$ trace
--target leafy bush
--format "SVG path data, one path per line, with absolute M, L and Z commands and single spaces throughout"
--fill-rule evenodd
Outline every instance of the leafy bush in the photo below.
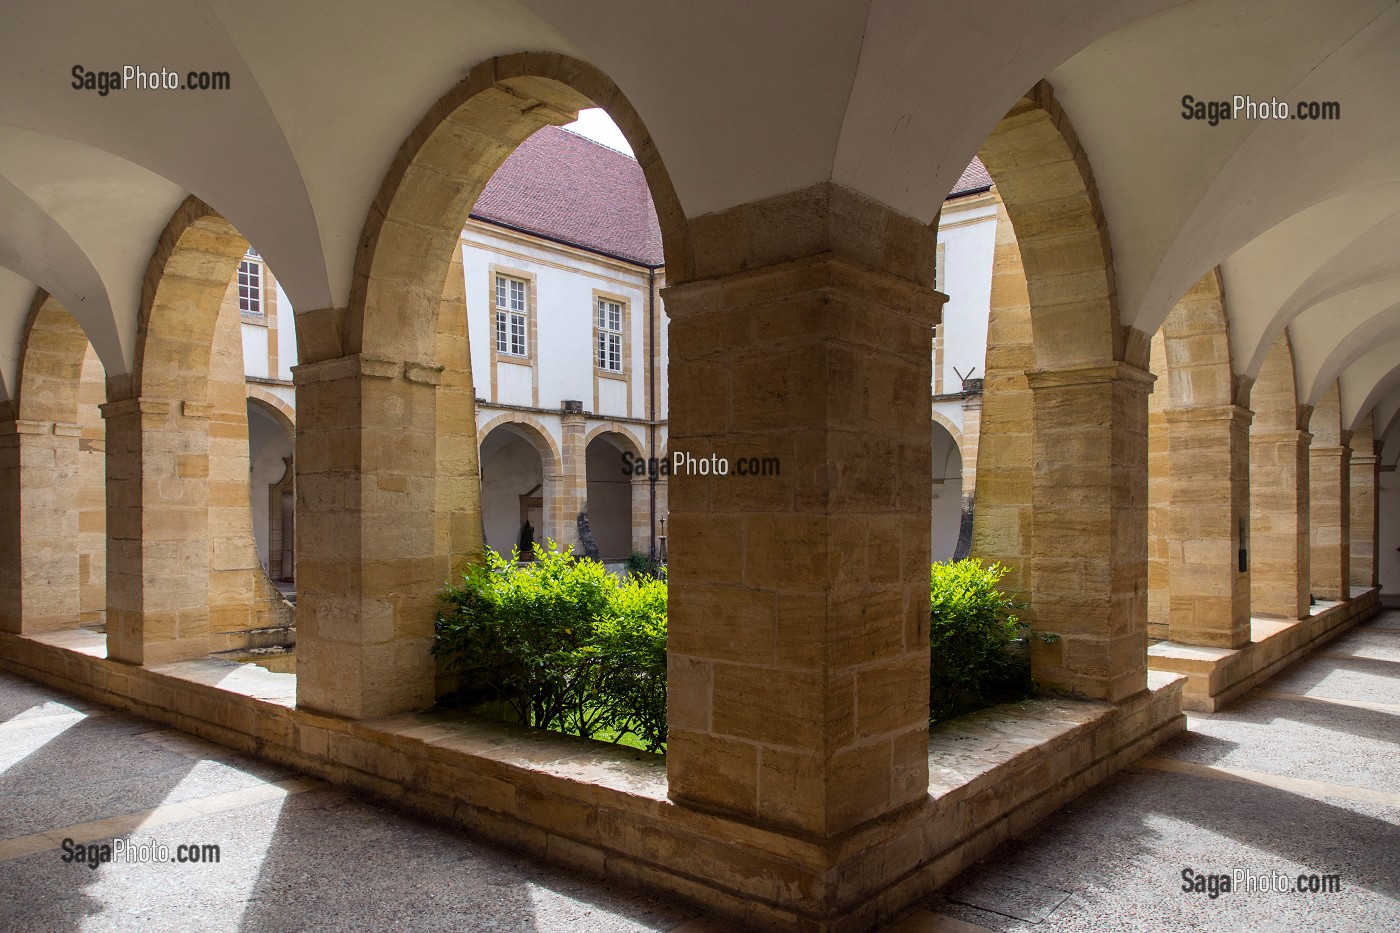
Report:
M 535 548 L 535 562 L 520 564 L 518 550 L 508 560 L 488 548 L 483 565 L 471 567 L 439 596 L 445 605 L 437 615 L 435 653 L 447 657 L 449 669 L 461 674 L 468 694 L 502 703 L 515 720 L 532 727 L 621 741 L 659 751 L 665 745 L 666 589 L 664 582 L 635 576 L 620 584 L 599 562 L 559 552 L 552 540 Z
M 664 566 L 658 578 L 632 571 L 619 583 L 599 562 L 560 552 L 552 540 L 535 549 L 535 562 L 520 564 L 518 550 L 508 559 L 488 549 L 483 564 L 469 569 L 440 595 L 445 607 L 438 613 L 435 653 L 447 657 L 449 669 L 461 673 L 469 703 L 502 706 L 513 719 L 529 726 L 664 751 L 666 741 L 667 589 Z M 1026 696 L 1032 689 L 1020 603 L 996 588 L 1006 571 L 1001 565 L 964 560 L 931 566 L 930 685 L 931 721 L 937 722 L 991 704 Z
M 977 559 L 932 564 L 930 626 L 931 664 L 930 687 L 931 721 L 938 722 L 981 707 L 1026 696 L 1033 690 L 1025 636 L 1029 626 L 1016 615 L 1025 606 L 996 588 L 1007 569 L 999 564 L 984 567 Z
M 642 552 L 634 549 L 625 560 L 624 564 L 628 577 L 639 577 L 644 576 L 659 579 L 664 579 L 665 567 L 660 561 L 650 557 Z

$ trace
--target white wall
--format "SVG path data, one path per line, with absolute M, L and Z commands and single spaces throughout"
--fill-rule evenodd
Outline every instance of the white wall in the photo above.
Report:
M 506 377 L 498 370 L 498 402 L 557 411 L 563 399 L 582 400 L 584 409 L 622 417 L 646 418 L 645 369 L 648 275 L 645 269 L 572 248 L 537 240 L 474 221 L 463 231 L 464 273 L 474 380 L 478 397 L 491 401 L 491 348 L 494 337 L 494 310 L 492 265 L 534 276 L 536 305 L 533 309 L 537 346 L 532 348 L 538 386 L 538 404 L 532 406 L 528 369 Z M 626 386 L 607 404 L 595 403 L 595 345 L 594 341 L 595 289 L 627 301 L 630 348 L 624 369 L 631 387 L 631 405 L 626 404 Z M 506 380 L 516 381 L 507 398 Z
M 278 372 L 271 374 L 272 378 L 288 381 L 292 379 L 291 369 L 297 362 L 297 351 L 294 309 L 288 297 L 275 277 L 276 288 L 278 335 L 277 333 Z
M 942 393 L 961 392 L 961 384 L 956 369 L 977 379 L 984 376 L 986 344 L 996 227 L 996 203 L 991 194 L 969 196 L 945 203 L 939 222 L 938 240 L 942 248 L 942 289 L 949 296 L 943 310 L 943 348 Z
M 249 323 L 245 321 L 240 323 L 245 376 L 269 378 L 268 366 L 269 362 L 267 350 L 268 344 L 267 336 L 268 328 L 264 325 Z

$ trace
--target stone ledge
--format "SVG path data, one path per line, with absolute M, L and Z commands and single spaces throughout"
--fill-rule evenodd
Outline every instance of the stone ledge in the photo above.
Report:
M 1188 645 L 1165 641 L 1150 646 L 1148 650 L 1149 668 L 1155 672 L 1168 672 L 1183 675 L 1188 679 L 1182 701 L 1185 709 L 1198 712 L 1215 712 L 1311 651 L 1379 611 L 1379 587 L 1354 589 L 1352 597 L 1344 602 L 1327 602 L 1314 606 L 1308 620 L 1252 619 L 1250 644 L 1236 650 Z
M 292 767 L 588 873 L 667 891 L 754 927 L 798 931 L 865 930 L 940 886 L 983 855 L 1185 728 L 1180 706 L 1184 677 L 1153 673 L 1147 690 L 1120 704 L 1040 698 L 983 711 L 932 730 L 930 795 L 917 804 L 832 839 L 793 834 L 681 806 L 668 800 L 664 759 L 633 750 L 434 710 L 359 722 L 294 707 L 295 677 L 213 659 L 146 669 L 108 660 L 99 634 L 66 631 L 38 637 L 0 635 L 0 665 L 9 671 Z

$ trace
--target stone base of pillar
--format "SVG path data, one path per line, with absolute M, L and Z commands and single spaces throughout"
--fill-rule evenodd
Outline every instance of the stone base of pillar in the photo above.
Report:
M 1318 607 L 1316 613 L 1303 620 L 1253 619 L 1251 643 L 1239 649 L 1217 648 L 1163 641 L 1148 647 L 1148 661 L 1151 671 L 1184 675 L 1188 678 L 1182 705 L 1188 711 L 1215 712 L 1312 651 L 1379 611 L 1379 588 L 1371 588 L 1360 595 L 1343 602 Z
M 994 849 L 1182 731 L 1182 677 L 1150 673 L 1148 690 L 1121 704 L 1035 699 L 1016 704 L 1014 717 L 995 709 L 965 717 L 952 728 L 934 730 L 924 749 L 930 761 L 975 758 L 977 768 L 938 771 L 916 803 L 828 839 L 667 803 L 662 761 L 637 750 L 478 720 L 459 722 L 429 712 L 361 722 L 292 705 L 292 678 L 206 658 L 153 670 L 129 667 L 102 657 L 99 635 L 69 632 L 28 637 L 0 633 L 0 669 L 132 712 L 435 818 L 542 858 L 613 881 L 669 893 L 750 928 L 798 933 L 856 933 L 891 920 Z

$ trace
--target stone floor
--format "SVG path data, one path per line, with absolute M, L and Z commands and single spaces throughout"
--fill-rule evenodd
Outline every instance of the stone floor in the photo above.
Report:
M 78 701 L 6 674 L 0 674 L 0 931 L 100 930 L 725 930 L 685 906 L 571 875 L 447 829 L 389 811 L 323 784 L 132 717 Z M 1400 930 L 1400 613 L 1390 611 L 1350 633 L 1218 714 L 1192 716 L 1190 731 L 1132 769 L 1052 816 L 1024 838 L 1008 843 L 892 926 L 901 933 L 975 933 L 981 931 Z M 63 839 L 96 844 L 119 838 L 168 846 L 216 843 L 221 858 L 214 864 L 64 863 Z M 1204 874 L 1338 874 L 1340 893 L 1183 893 L 1185 868 Z
M 1349 632 L 1217 714 L 1189 714 L 1189 732 L 1041 823 L 1029 835 L 1005 844 L 894 926 L 900 933 L 1000 931 L 1143 933 L 1151 931 L 1400 931 L 1400 612 L 1389 611 Z M 1340 892 L 1331 894 L 1248 892 L 1233 886 L 1236 869 L 1259 876 L 1339 875 Z M 1231 874 L 1231 893 L 1183 892 L 1184 868 L 1201 875 Z

